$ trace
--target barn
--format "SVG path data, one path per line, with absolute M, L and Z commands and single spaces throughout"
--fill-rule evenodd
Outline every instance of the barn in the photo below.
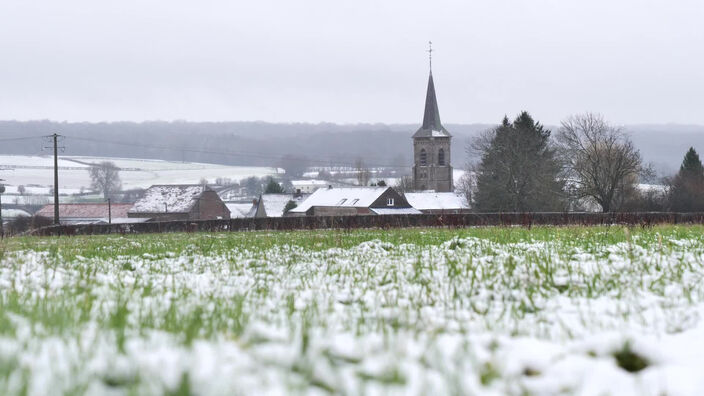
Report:
M 230 211 L 220 198 L 216 192 L 204 185 L 153 185 L 146 190 L 143 198 L 139 199 L 128 212 L 128 217 L 150 218 L 154 221 L 201 220 L 230 219 Z

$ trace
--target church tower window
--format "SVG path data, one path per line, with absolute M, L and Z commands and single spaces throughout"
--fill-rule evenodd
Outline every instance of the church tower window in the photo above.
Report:
M 421 166 L 426 166 L 427 164 L 427 154 L 425 149 L 421 149 L 420 154 L 420 159 L 419 161 Z
M 445 164 L 445 154 L 443 149 L 441 147 L 438 152 L 438 165 L 440 166 L 444 166 Z

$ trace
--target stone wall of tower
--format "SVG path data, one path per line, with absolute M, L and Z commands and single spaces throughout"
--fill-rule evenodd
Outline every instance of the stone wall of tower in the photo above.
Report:
M 414 157 L 413 178 L 415 190 L 434 190 L 437 192 L 450 192 L 454 191 L 453 180 L 453 169 L 451 165 L 451 137 L 419 137 L 414 139 Z M 440 165 L 438 156 L 441 148 L 444 153 L 444 165 Z M 426 153 L 426 165 L 421 165 L 421 153 L 424 149 Z

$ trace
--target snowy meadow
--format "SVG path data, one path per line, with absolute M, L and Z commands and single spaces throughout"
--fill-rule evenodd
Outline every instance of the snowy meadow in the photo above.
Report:
M 681 395 L 704 394 L 704 377 L 700 375 L 704 352 L 704 226 L 665 226 L 646 229 L 613 227 L 435 229 L 187 234 L 8 239 L 0 244 L 0 394 L 37 395 L 92 394 L 165 395 L 308 394 L 439 394 L 540 395 L 546 394 Z

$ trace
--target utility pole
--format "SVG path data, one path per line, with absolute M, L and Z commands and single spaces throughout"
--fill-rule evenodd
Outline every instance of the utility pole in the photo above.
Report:
M 58 174 L 58 149 L 57 140 L 58 136 L 55 132 L 52 137 L 53 137 L 53 142 L 54 164 L 54 224 L 59 225 L 59 197 Z
M 58 172 L 58 138 L 62 136 L 55 133 L 46 137 L 51 139 L 53 142 L 54 170 L 54 224 L 57 225 L 59 224 L 59 195 Z M 65 148 L 61 147 L 62 151 Z
M 5 187 L 1 182 L 0 184 L 0 239 L 4 239 L 4 227 L 2 215 L 2 207 L 1 194 L 5 192 Z M 2 179 L 0 179 L 0 181 L 5 181 Z

